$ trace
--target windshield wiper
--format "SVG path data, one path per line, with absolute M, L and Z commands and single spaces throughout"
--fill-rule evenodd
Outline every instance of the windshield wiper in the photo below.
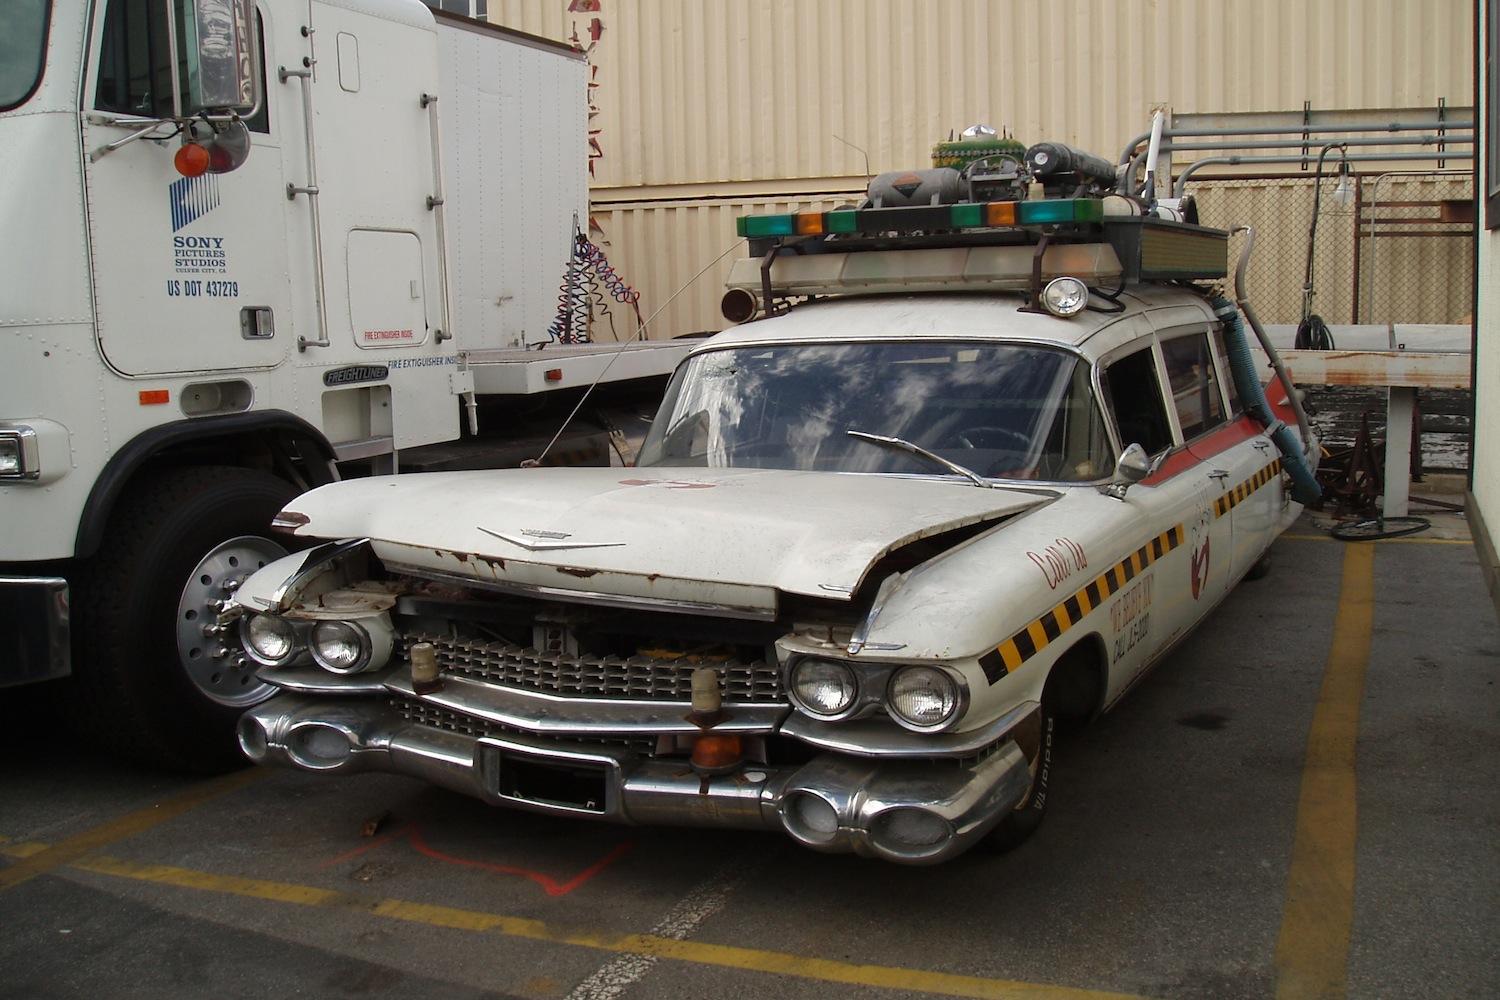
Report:
M 874 434 L 852 429 L 846 431 L 848 436 L 905 451 L 926 459 L 970 480 L 974 485 L 984 488 L 995 488 L 993 484 L 987 481 L 974 471 L 902 438 Z

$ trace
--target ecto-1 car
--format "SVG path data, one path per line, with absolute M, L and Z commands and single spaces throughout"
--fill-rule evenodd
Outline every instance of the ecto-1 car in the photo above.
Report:
M 1048 805 L 1057 722 L 1102 713 L 1265 560 L 1268 547 L 1308 500 L 1315 444 L 1285 375 L 1261 386 L 1240 309 L 1190 280 L 1225 276 L 1225 233 L 1171 220 L 1133 197 L 977 201 L 968 200 L 744 220 L 753 253 L 732 274 L 725 310 L 749 321 L 699 344 L 676 371 L 634 468 L 550 468 L 405 476 L 332 484 L 300 496 L 276 520 L 295 539 L 327 541 L 264 567 L 235 594 L 244 649 L 281 693 L 243 716 L 239 740 L 252 760 L 332 773 L 383 771 L 412 775 L 500 806 L 621 822 L 780 830 L 807 847 L 923 864 L 948 859 L 981 842 L 1009 848 L 1035 830 Z

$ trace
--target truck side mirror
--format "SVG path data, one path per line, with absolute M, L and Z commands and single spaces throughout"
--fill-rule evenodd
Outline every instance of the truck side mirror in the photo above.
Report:
M 253 0 L 163 0 L 173 16 L 175 49 L 178 70 L 173 89 L 173 116 L 179 120 L 206 112 L 252 112 L 258 104 L 256 36 L 253 17 Z
M 1125 448 L 1118 459 L 1111 482 L 1101 488 L 1103 492 L 1116 499 L 1122 499 L 1130 486 L 1143 480 L 1155 470 L 1157 463 L 1153 461 L 1142 446 L 1138 443 L 1132 443 Z

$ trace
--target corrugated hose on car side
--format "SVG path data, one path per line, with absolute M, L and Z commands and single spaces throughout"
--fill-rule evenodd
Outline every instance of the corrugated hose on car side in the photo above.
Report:
M 1222 296 L 1215 296 L 1210 304 L 1214 311 L 1224 322 L 1225 343 L 1234 384 L 1251 415 L 1266 426 L 1283 459 L 1283 466 L 1292 478 L 1292 499 L 1305 505 L 1315 502 L 1321 497 L 1321 491 L 1296 433 L 1274 415 L 1261 383 L 1239 311 L 1230 300 Z

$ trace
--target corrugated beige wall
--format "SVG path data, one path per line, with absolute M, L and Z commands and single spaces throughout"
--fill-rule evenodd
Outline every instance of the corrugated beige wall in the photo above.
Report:
M 1318 109 L 1464 106 L 1472 100 L 1472 6 L 1464 0 L 852 0 L 491 0 L 491 19 L 517 29 L 592 45 L 595 219 L 621 272 L 642 289 L 648 312 L 733 240 L 733 216 L 743 205 L 810 204 L 822 195 L 860 190 L 867 172 L 927 165 L 931 142 L 976 121 L 1007 127 L 1022 141 L 1062 140 L 1113 159 L 1158 105 L 1180 112 L 1301 111 L 1305 99 Z M 717 268 L 665 312 L 656 335 L 719 327 Z

